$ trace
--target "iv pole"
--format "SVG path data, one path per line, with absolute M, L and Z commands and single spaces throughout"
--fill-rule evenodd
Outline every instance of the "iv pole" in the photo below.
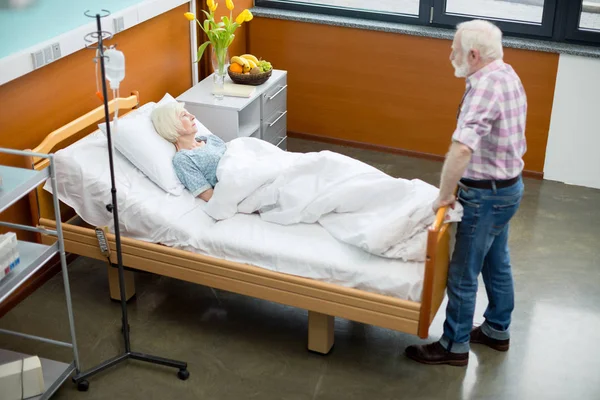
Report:
M 118 272 L 120 291 L 120 301 L 122 313 L 122 331 L 125 348 L 124 353 L 106 361 L 87 371 L 76 374 L 72 379 L 79 391 L 88 391 L 89 383 L 86 379 L 125 360 L 132 359 L 175 368 L 179 369 L 177 376 L 182 380 L 189 379 L 189 372 L 187 368 L 187 363 L 131 351 L 126 299 L 124 277 L 124 270 L 122 260 L 121 242 L 118 215 L 117 200 L 117 193 L 114 174 L 113 157 L 113 147 L 111 137 L 111 126 L 109 116 L 108 97 L 106 84 L 105 59 L 103 43 L 103 34 L 108 38 L 112 37 L 111 33 L 101 30 L 101 19 L 111 14 L 106 10 L 102 10 L 106 15 L 97 14 L 93 16 L 86 11 L 85 15 L 96 19 L 97 25 L 97 31 L 86 35 L 86 42 L 97 38 L 97 46 L 98 56 L 96 61 L 100 63 L 101 71 L 102 91 L 105 113 L 106 129 L 108 144 L 109 163 L 111 180 L 112 208 L 118 266 Z

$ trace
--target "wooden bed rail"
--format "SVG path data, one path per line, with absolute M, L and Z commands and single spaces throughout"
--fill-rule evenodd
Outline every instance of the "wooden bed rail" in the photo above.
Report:
M 66 139 L 70 138 L 74 134 L 101 120 L 105 117 L 105 113 L 104 106 L 102 105 L 74 120 L 49 134 L 37 147 L 31 151 L 44 154 L 49 153 L 59 144 Z M 126 109 L 133 109 L 139 105 L 139 92 L 132 92 L 130 97 L 113 99 L 108 102 L 109 110 L 109 114 L 114 113 L 117 109 L 121 110 Z M 46 166 L 49 161 L 35 156 L 32 162 L 36 163 L 36 169 L 40 169 Z
M 450 238 L 448 230 L 449 224 L 445 222 L 448 207 L 442 207 L 437 212 L 435 221 L 429 229 L 428 233 L 426 257 L 420 313 L 418 332 L 418 336 L 424 339 L 428 337 L 429 333 L 429 327 L 437 312 L 444 298 L 450 258 Z
M 254 280 L 258 277 L 270 278 L 271 280 L 284 281 L 289 284 L 302 285 L 309 283 L 311 287 L 321 290 L 327 296 L 340 295 L 346 298 L 358 298 L 378 308 L 378 310 L 403 315 L 405 309 L 415 313 L 419 312 L 419 303 L 411 301 L 316 280 L 289 274 L 282 274 L 278 272 L 263 268 L 227 260 L 153 243 L 145 242 L 122 236 L 121 241 L 125 258 L 134 253 L 149 253 L 155 261 L 163 261 L 170 257 L 175 257 L 187 260 L 193 260 L 222 268 L 224 273 L 228 275 L 239 273 L 247 275 L 247 279 Z M 63 229 L 66 242 L 72 243 L 76 241 L 94 248 L 95 253 L 92 257 L 101 260 L 107 260 L 100 251 L 96 237 L 92 229 L 63 223 Z M 111 252 L 111 261 L 117 263 L 115 235 L 107 232 L 106 236 Z M 49 229 L 55 229 L 57 224 L 54 220 L 42 218 L 39 225 Z M 182 264 L 191 269 L 198 267 L 190 262 Z M 141 268 L 134 266 L 132 268 L 144 270 L 145 266 Z

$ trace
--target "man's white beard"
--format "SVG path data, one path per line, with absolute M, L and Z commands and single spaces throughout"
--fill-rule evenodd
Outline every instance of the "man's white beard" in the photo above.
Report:
M 461 64 L 459 64 L 452 60 L 452 64 L 455 70 L 455 76 L 458 78 L 466 78 L 469 74 L 469 66 L 466 57 L 464 57 Z

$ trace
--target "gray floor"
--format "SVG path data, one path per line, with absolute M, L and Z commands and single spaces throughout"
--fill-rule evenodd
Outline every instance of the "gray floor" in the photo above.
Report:
M 597 244 L 600 233 L 600 191 L 527 179 L 523 206 L 512 224 L 511 244 L 517 295 L 511 350 L 506 354 L 480 347 L 472 348 L 468 368 L 422 366 L 404 357 L 403 350 L 407 345 L 424 342 L 414 336 L 342 320 L 336 320 L 336 346 L 328 357 L 306 352 L 306 311 L 296 309 L 144 273 L 137 276 L 138 297 L 129 305 L 134 350 L 188 361 L 191 378 L 185 382 L 178 380 L 173 370 L 132 361 L 91 378 L 90 392 L 80 393 L 67 381 L 54 398 L 65 399 L 323 399 L 600 399 L 600 294 L 600 249 Z M 70 268 L 77 331 L 83 367 L 87 369 L 121 351 L 119 305 L 109 300 L 104 263 L 80 258 Z M 0 320 L 0 327 L 67 340 L 66 316 L 61 278 L 57 276 Z M 417 177 L 435 184 L 439 178 L 440 163 L 372 152 L 292 140 L 288 148 L 298 151 L 333 149 L 361 159 L 392 175 L 407 178 Z M 0 347 L 65 360 L 70 359 L 68 350 L 1 335 Z M 439 337 L 443 320 L 443 309 L 438 315 L 431 330 L 431 340 Z M 480 290 L 476 322 L 480 322 L 486 302 L 484 291 Z

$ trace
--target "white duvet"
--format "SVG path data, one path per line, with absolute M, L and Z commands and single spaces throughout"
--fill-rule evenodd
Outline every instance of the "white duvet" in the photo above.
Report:
M 402 259 L 408 261 L 424 261 L 426 249 L 427 229 L 435 219 L 431 206 L 438 193 L 437 188 L 420 180 L 409 180 L 392 177 L 375 168 L 357 160 L 337 153 L 326 151 L 305 154 L 286 152 L 262 140 L 251 138 L 237 138 L 228 143 L 227 150 L 219 164 L 217 172 L 218 183 L 215 188 L 213 196 L 205 208 L 205 212 L 216 220 L 225 220 L 239 213 L 249 214 L 258 212 L 263 220 L 282 225 L 292 225 L 300 223 L 319 223 L 336 239 L 378 256 Z M 451 214 L 453 220 L 459 220 L 460 210 Z

